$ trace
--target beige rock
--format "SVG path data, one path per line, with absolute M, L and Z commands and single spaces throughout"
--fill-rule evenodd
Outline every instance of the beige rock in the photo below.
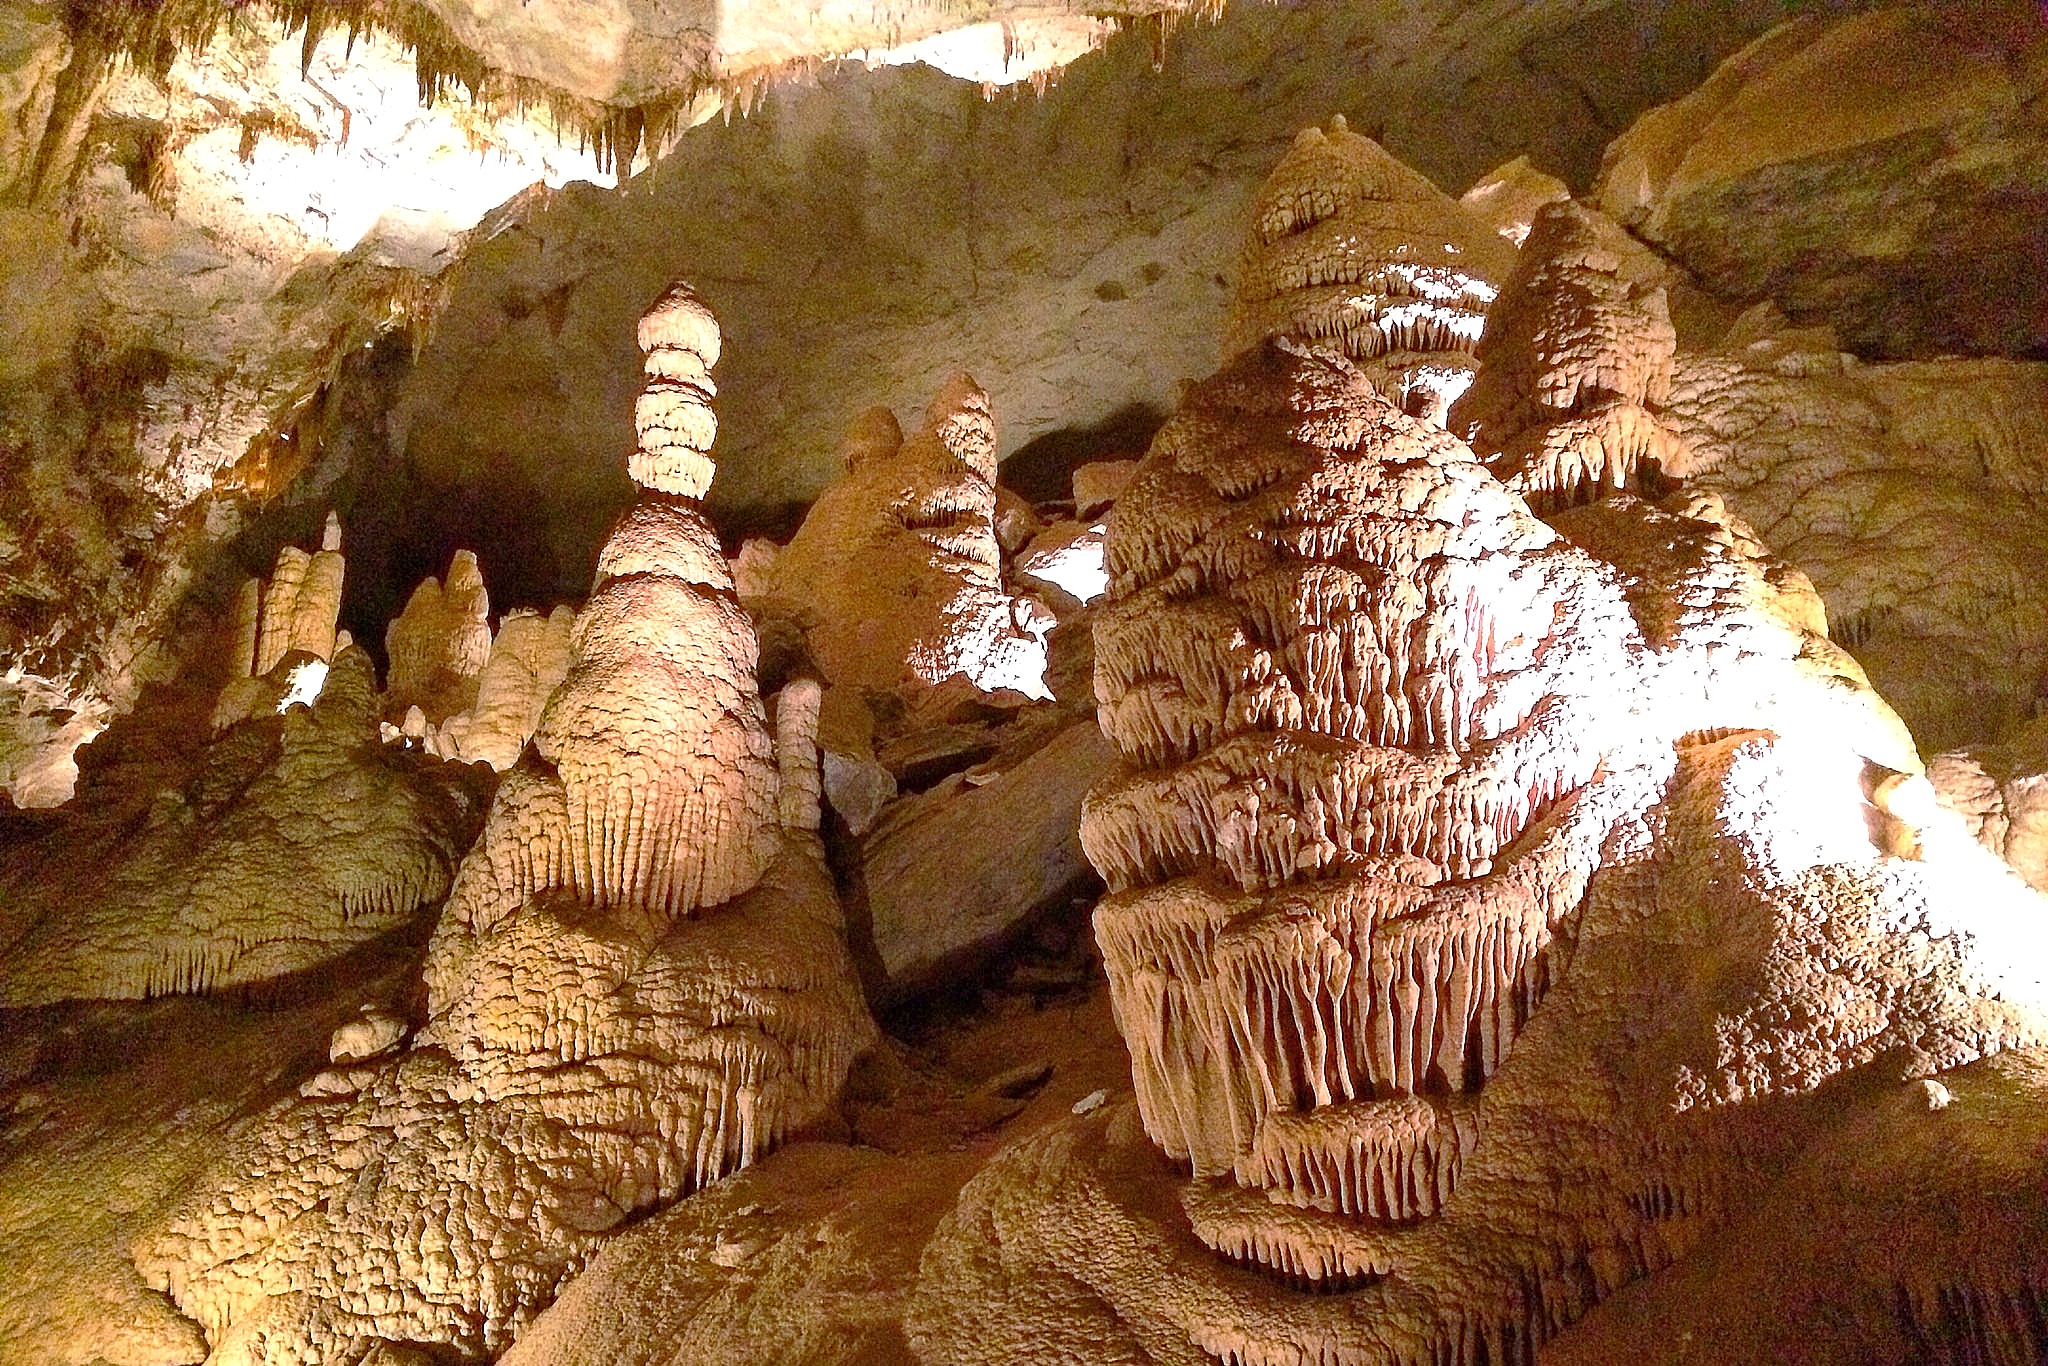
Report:
M 298 596 L 311 562 L 311 555 L 297 547 L 287 546 L 280 549 L 272 574 L 264 588 L 254 672 L 255 676 L 267 675 L 291 648 Z
M 1072 474 L 1072 490 L 1076 517 L 1084 521 L 1092 521 L 1098 518 L 1115 502 L 1137 469 L 1138 461 L 1131 459 L 1091 462 L 1077 467 Z
M 995 528 L 998 541 L 1004 555 L 1014 555 L 1045 527 L 1031 504 L 1012 489 L 1000 484 L 996 488 Z
M 1642 467 L 1676 464 L 1678 439 L 1659 414 L 1669 399 L 1677 341 L 1666 299 L 1668 267 L 1603 216 L 1566 199 L 1542 206 L 1475 352 L 1482 366 L 1476 380 L 1450 411 L 1451 429 L 1465 434 L 1503 482 L 1545 508 L 1636 485 Z
M 1070 726 L 1015 767 L 976 787 L 955 776 L 928 791 L 890 805 L 879 825 L 863 840 L 861 865 L 875 947 L 885 979 L 883 998 L 896 1001 L 967 971 L 1031 918 L 1091 882 L 1076 831 L 1082 796 L 1111 762 L 1109 750 L 1092 720 Z
M 0 1005 L 22 1006 L 76 998 L 139 998 L 260 983 L 317 966 L 409 923 L 448 893 L 457 863 L 475 831 L 483 795 L 463 772 L 435 773 L 383 749 L 378 735 L 373 666 L 360 649 L 338 655 L 315 702 L 280 715 L 273 700 L 184 762 L 108 778 L 129 788 L 107 792 L 38 839 L 9 852 L 0 927 Z M 144 745 L 151 717 L 142 716 L 104 743 Z
M 454 753 L 467 761 L 482 760 L 501 773 L 514 766 L 537 727 L 546 701 L 567 674 L 571 657 L 570 641 L 575 613 L 564 605 L 543 617 L 531 609 L 515 609 L 505 614 L 491 643 L 489 657 L 476 680 L 475 702 L 468 710 L 449 717 L 440 727 Z
M 785 686 L 777 695 L 774 714 L 778 783 L 778 814 L 784 828 L 817 833 L 821 824 L 822 778 L 820 768 L 819 723 L 823 689 L 814 679 L 797 679 Z
M 1478 179 L 1460 198 L 1460 205 L 1515 246 L 1522 247 L 1531 229 L 1537 211 L 1545 205 L 1570 199 L 1570 191 L 1563 181 L 1536 168 L 1526 155 L 1519 155 Z
M 2048 448 L 2048 364 L 1989 360 L 1861 365 L 1837 352 L 1781 348 L 1777 333 L 1752 340 L 1739 353 L 1679 354 L 1665 418 L 1681 443 L 1665 472 L 1719 492 L 1732 512 L 1770 535 L 1776 549 L 1806 572 L 1825 601 L 1831 627 L 1931 750 L 1983 742 L 2030 718 L 2040 680 L 2048 674 L 2048 528 L 2041 523 L 2037 451 Z
M 402 612 L 386 629 L 386 650 L 388 661 L 387 706 L 396 711 L 417 703 L 436 724 L 472 706 L 477 700 L 480 676 L 488 662 L 493 640 L 489 620 L 489 599 L 474 552 L 463 548 L 454 553 L 445 581 L 429 577 L 415 589 Z
M 1360 364 L 1380 388 L 1406 409 L 1439 421 L 1470 380 L 1485 312 L 1513 264 L 1514 251 L 1481 221 L 1370 139 L 1352 133 L 1339 115 L 1328 130 L 1305 128 L 1255 197 L 1237 288 L 1225 330 L 1225 352 L 1240 351 L 1265 338 L 1285 336 L 1335 346 Z
M 1928 762 L 1928 776 L 1942 805 L 1956 812 L 1965 822 L 1970 834 L 1991 852 L 2004 859 L 2034 889 L 2048 894 L 2048 721 L 2036 720 L 2000 742 L 1939 754 Z
M 919 431 L 905 441 L 887 410 L 871 410 L 856 422 L 843 447 L 848 475 L 821 496 L 775 564 L 772 591 L 799 623 L 815 659 L 832 684 L 888 688 L 936 684 L 957 674 L 986 691 L 1008 688 L 1044 697 L 1045 642 L 1004 589 L 995 523 L 995 434 L 987 395 L 963 373 L 934 397 Z
M 744 541 L 731 567 L 736 593 L 744 601 L 763 597 L 771 591 L 774 563 L 782 548 L 777 543 L 762 537 L 751 537 Z
M 1137 1102 L 1077 1116 L 991 1164 L 929 1244 L 906 1326 L 921 1358 L 952 1363 L 1090 1360 L 1198 1359 L 1470 1362 L 1522 1358 L 1626 1286 L 1687 1256 L 1716 1222 L 1760 1209 L 1766 1245 L 1831 1246 L 1826 1271 L 1779 1257 L 1767 1326 L 1703 1298 L 1687 1307 L 1743 1341 L 1804 1342 L 1824 1301 L 1830 1341 L 1904 1360 L 1902 1341 L 1956 1340 L 1938 1308 L 1945 1285 L 1984 1297 L 2015 1362 L 2040 1346 L 2022 1311 L 2041 1272 L 2028 1231 L 2044 1221 L 2039 1154 L 1945 1176 L 1897 1088 L 1846 1125 L 1826 1083 L 1862 1071 L 1970 1085 L 1979 1103 L 2017 1106 L 2048 1083 L 1981 1060 L 2048 1044 L 2048 980 L 2018 945 L 2037 930 L 2040 903 L 1969 843 L 1923 839 L 1915 862 L 1885 852 L 1906 806 L 1880 789 L 1924 786 L 1910 738 L 1743 526 L 1710 501 L 1667 512 L 1622 494 L 1541 523 L 1457 441 L 1400 413 L 1343 359 L 1281 345 L 1249 352 L 1191 391 L 1160 433 L 1109 527 L 1110 594 L 1096 621 L 1101 724 L 1125 760 L 1084 807 L 1082 842 L 1111 889 L 1094 915 Z M 1815 1164 L 1780 1207 L 1768 1173 L 1804 1148 Z M 1900 1189 L 1882 1161 L 1854 1163 L 1869 1142 L 1934 1183 Z M 1977 1198 L 1970 1183 L 1995 1169 L 2004 1204 Z M 1943 1216 L 1957 1198 L 1971 1211 L 1966 1229 Z
M 1723 63 L 1695 92 L 1648 113 L 1608 149 L 1593 196 L 1604 210 L 1689 269 L 1715 294 L 1747 302 L 1769 297 L 1795 319 L 1832 322 L 1851 350 L 1867 355 L 1930 357 L 1946 353 L 2038 354 L 2048 340 L 2047 299 L 2036 276 L 2011 267 L 2016 243 L 2028 241 L 2038 215 L 2027 206 L 2042 187 L 2043 132 L 2028 110 L 2048 86 L 2047 45 L 2034 7 L 1994 0 L 1974 6 L 1911 3 L 1828 21 L 1809 15 L 1775 28 Z

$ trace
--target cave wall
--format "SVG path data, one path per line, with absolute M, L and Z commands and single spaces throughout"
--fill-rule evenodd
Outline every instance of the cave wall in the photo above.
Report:
M 1650 5 L 1247 5 L 1181 28 L 1159 56 L 1146 33 L 1129 33 L 1071 69 L 1046 94 L 981 92 L 924 67 L 846 72 L 774 90 L 751 116 L 694 128 L 668 156 L 615 192 L 579 185 L 525 201 L 485 225 L 449 282 L 435 331 L 389 411 L 390 446 L 428 487 L 508 487 L 549 516 L 565 593 L 575 592 L 604 525 L 626 495 L 612 458 L 626 442 L 635 311 L 669 278 L 690 277 L 729 323 L 720 379 L 725 454 L 711 504 L 730 535 L 818 492 L 845 422 L 874 402 L 912 412 L 952 369 L 967 364 L 990 390 L 1005 458 L 1047 441 L 1123 453 L 1174 400 L 1178 380 L 1213 369 L 1246 198 L 1298 128 L 1340 111 L 1453 191 L 1519 152 L 1582 186 L 1592 179 L 1602 146 L 1644 108 L 1694 85 L 1726 51 L 1789 7 L 1679 2 Z

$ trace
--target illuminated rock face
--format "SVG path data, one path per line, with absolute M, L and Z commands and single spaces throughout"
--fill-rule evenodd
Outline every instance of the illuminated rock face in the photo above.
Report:
M 1451 429 L 1466 434 L 1504 484 L 1544 508 L 1635 486 L 1639 470 L 1649 462 L 1669 463 L 1680 443 L 1660 414 L 1670 395 L 1677 341 L 1663 284 L 1670 268 L 1598 213 L 1565 199 L 1537 209 L 1520 257 L 1477 347 L 1481 375 L 1450 410 Z
M 1768 1174 L 1804 1150 L 1824 1166 L 1872 1140 L 1904 1153 L 1928 1142 L 1896 1104 L 1856 1112 L 1861 1138 L 1822 1084 L 1859 1071 L 1873 1087 L 1948 1070 L 2005 1104 L 2029 1095 L 2029 1074 L 1979 1060 L 2048 1043 L 2048 968 L 2033 940 L 2041 903 L 1936 811 L 1909 734 L 1825 635 L 1816 595 L 1715 498 L 1683 490 L 1662 508 L 1622 492 L 1542 522 L 1459 441 L 1402 413 L 1344 358 L 1282 341 L 1253 348 L 1186 394 L 1111 517 L 1096 661 L 1102 724 L 1128 767 L 1089 798 L 1083 842 L 1111 888 L 1095 916 L 1119 1026 L 1132 1053 L 1135 1109 L 1075 1120 L 992 1164 L 926 1250 L 911 1339 L 929 1361 L 1021 1363 L 1070 1343 L 1101 1360 L 1390 1363 L 1521 1360 L 1622 1286 L 1693 1252 L 1707 1230 L 1768 1201 Z M 1960 1292 L 2000 1324 L 1995 1360 L 2030 1361 L 2043 1347 L 2025 1312 L 2048 1285 L 2019 1219 L 1957 1231 L 1936 1216 L 1976 1178 L 1966 1169 L 1904 1194 L 1872 1171 L 1765 1220 L 1760 1238 L 1795 1241 L 1803 1219 L 1831 1220 L 1868 1250 L 1847 1282 L 1806 1274 L 1800 1293 L 1841 1305 L 1844 1341 L 1884 1344 L 1943 1338 L 1943 1295 Z M 1545 314 L 1501 338 L 1502 392 L 1550 397 L 1517 420 L 1538 431 L 1655 396 L 1661 328 L 1609 325 L 1657 313 L 1615 260 L 1575 250 Z M 2000 1169 L 2038 1204 L 2039 1162 Z M 1893 1259 L 1886 1210 L 1912 1251 Z M 1139 1134 L 1189 1174 L 1159 1166 Z
M 755 642 L 707 521 L 679 484 L 709 467 L 710 412 L 688 415 L 686 456 L 664 438 L 681 416 L 673 406 L 633 466 L 653 483 L 606 544 L 591 604 L 576 621 L 569 672 L 545 707 L 536 750 L 504 777 L 483 833 L 461 868 L 426 958 L 424 1018 L 406 1051 L 384 1064 L 338 1064 L 243 1132 L 222 1159 L 213 1185 L 137 1247 L 137 1267 L 203 1329 L 215 1362 L 354 1362 L 374 1343 L 435 1345 L 469 1359 L 498 1354 L 611 1228 L 741 1166 L 822 1112 L 872 1032 L 844 945 L 838 902 L 816 838 L 815 685 L 794 685 L 781 706 L 785 795 L 754 679 Z M 717 324 L 686 289 L 664 297 L 643 326 L 653 387 L 684 370 L 701 378 L 716 355 Z
M 1236 352 L 1263 338 L 1285 335 L 1330 345 L 1350 356 L 1383 392 L 1408 411 L 1441 423 L 1446 408 L 1470 384 L 1485 313 L 1513 263 L 1514 251 L 1474 215 L 1370 139 L 1351 133 L 1340 115 L 1328 130 L 1306 128 L 1258 192 L 1227 330 L 1226 352 Z
M 834 685 L 926 687 L 959 674 L 982 690 L 1012 689 L 1033 697 L 1050 696 L 1044 681 L 1046 620 L 1004 589 L 996 530 L 996 433 L 987 394 L 965 373 L 956 375 L 930 403 L 919 430 L 906 439 L 888 409 L 872 409 L 857 420 L 841 447 L 847 476 L 820 495 L 795 537 L 772 565 L 769 593 L 794 614 L 819 665 Z

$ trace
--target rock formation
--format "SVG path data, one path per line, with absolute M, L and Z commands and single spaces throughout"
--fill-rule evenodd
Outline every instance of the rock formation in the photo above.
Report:
M 2048 894 L 2048 720 L 2038 719 L 1999 742 L 1940 754 L 1929 762 L 1928 776 L 1941 803 L 1961 816 L 1967 829 L 1984 847 L 2007 862 L 2035 889 Z
M 1679 442 L 1659 413 L 1669 398 L 1677 343 L 1663 284 L 1670 269 L 1605 218 L 1566 199 L 1538 208 L 1518 261 L 1476 347 L 1481 375 L 1449 412 L 1452 429 L 1466 435 L 1504 484 L 1542 508 L 1634 486 L 1643 465 L 1671 461 Z
M 2048 561 L 2044 561 L 2039 452 L 2048 448 L 2048 364 L 2002 360 L 1942 360 L 1863 365 L 1824 340 L 1766 325 L 1746 337 L 1738 331 L 1712 352 L 1680 354 L 1666 415 L 1680 443 L 1666 471 L 1721 492 L 1731 509 L 1770 536 L 1775 547 L 1808 573 L 1827 602 L 1834 627 L 1930 749 L 1988 741 L 2029 718 L 2048 665 Z
M 1449 417 L 1501 479 L 1544 511 L 1599 497 L 1603 491 L 1686 483 L 1715 492 L 1812 578 L 1841 636 L 1924 741 L 1943 747 L 1990 739 L 2029 717 L 2040 680 L 2048 674 L 2048 601 L 2034 533 L 2040 478 L 2035 452 L 2048 446 L 2048 365 L 2002 360 L 1933 360 L 1870 365 L 1842 352 L 1827 328 L 1795 328 L 1764 303 L 1680 346 L 1671 296 L 1697 296 L 1697 287 L 1590 206 L 1563 200 L 1542 207 L 1477 348 L 1486 368 Z
M 1083 843 L 1111 889 L 1094 913 L 1120 1029 L 1131 1051 L 1136 1108 L 1077 1119 L 991 1164 L 929 1246 L 909 1321 L 927 1360 L 1014 1363 L 1072 1351 L 1093 1360 L 1368 1363 L 1520 1360 L 1621 1287 L 1688 1254 L 1710 1228 L 1768 1197 L 1768 1172 L 1809 1143 L 1827 1152 L 1846 1116 L 1823 1083 L 1850 1075 L 1882 1088 L 2048 1042 L 2048 981 L 2025 943 L 2041 903 L 1936 813 L 1910 737 L 1847 655 L 1824 639 L 1813 593 L 1713 499 L 1684 493 L 1666 510 L 1621 493 L 1543 524 L 1458 441 L 1403 414 L 1344 358 L 1285 341 L 1258 345 L 1191 390 L 1158 436 L 1109 527 L 1109 602 L 1097 620 L 1097 686 L 1103 726 L 1128 765 L 1084 809 Z M 2032 1306 L 2048 1287 L 2020 1220 L 1955 1232 L 1924 1216 L 1956 1187 L 1898 1197 L 1871 1178 L 1826 1192 L 1821 1210 L 1877 1253 L 1890 1232 L 1862 1204 L 1913 1212 L 1912 1261 L 1864 1257 L 1861 1281 L 1786 1271 L 1809 1301 L 1841 1306 L 1830 1349 L 1899 1352 L 1907 1340 L 2019 1362 L 2045 1346 Z M 1560 365 L 1565 325 L 1504 331 L 1488 364 L 1578 377 L 1548 406 L 1651 397 L 1657 332 L 1602 333 Z M 2024 1068 L 1967 1074 L 1996 1094 L 2025 1094 Z M 1573 285 L 1608 285 L 1565 274 L 1550 317 L 1584 319 Z M 1908 1145 L 1902 1110 L 1883 1107 L 1859 1120 Z M 1996 1326 L 1974 1330 L 1940 1307 L 1959 1294 Z M 2019 1164 L 2014 1198 L 2038 1204 L 2039 1162 Z M 1191 1177 L 1146 1159 L 1140 1132 Z M 1810 1313 L 1777 1328 L 1812 1334 Z M 1585 266 L 1627 284 L 1590 252 Z
M 401 715 L 410 706 L 419 705 L 430 722 L 437 723 L 473 704 L 493 643 L 489 619 L 489 600 L 475 553 L 458 549 L 451 561 L 445 581 L 429 577 L 414 590 L 401 614 L 388 625 L 385 640 L 387 660 L 386 709 Z
M 1799 322 L 1831 324 L 1853 351 L 1866 356 L 1930 358 L 1942 354 L 2041 354 L 2048 345 L 2048 292 L 2025 264 L 2043 249 L 2040 210 L 2048 183 L 2039 108 L 2048 43 L 2034 5 L 1987 0 L 1974 5 L 1905 4 L 1831 22 L 1812 14 L 1781 25 L 1730 57 L 1686 97 L 1649 112 L 1608 148 L 1592 199 L 1604 210 L 1727 299 L 1771 300 Z
M 446 719 L 438 729 L 441 746 L 450 756 L 469 761 L 484 761 L 501 773 L 512 767 L 537 729 L 545 703 L 568 673 L 571 657 L 571 636 L 575 613 L 569 607 L 558 607 L 544 617 L 529 608 L 506 612 L 490 642 L 488 658 L 476 680 L 474 701 L 468 709 Z
M 137 998 L 251 985 L 311 968 L 410 924 L 447 894 L 459 860 L 475 834 L 487 790 L 472 774 L 385 751 L 378 739 L 373 665 L 353 646 L 337 654 L 315 701 L 244 720 L 188 757 L 177 752 L 190 719 L 168 704 L 123 722 L 86 751 L 86 798 L 39 838 L 8 848 L 0 901 L 0 1006 L 22 1006 L 75 998 Z
M 1513 250 L 1474 216 L 1372 140 L 1351 132 L 1339 115 L 1327 131 L 1312 126 L 1302 131 L 1255 197 L 1233 305 L 1226 328 L 1226 350 L 1239 351 L 1264 337 L 1291 335 L 1332 345 L 1354 359 L 1382 390 L 1408 411 L 1438 421 L 1473 377 L 1473 354 L 1489 306 L 1513 263 Z
M 906 439 L 888 409 L 874 408 L 858 418 L 841 447 L 846 476 L 819 496 L 795 537 L 772 563 L 769 592 L 799 624 L 819 667 L 834 685 L 931 686 L 958 674 L 982 690 L 1009 689 L 1044 698 L 1045 636 L 1050 614 L 1005 591 L 996 528 L 996 434 L 987 394 L 965 373 L 956 375 L 932 401 L 918 431 Z
M 871 1030 L 846 953 L 836 898 L 800 794 L 778 822 L 777 758 L 754 685 L 754 636 L 695 495 L 707 481 L 713 421 L 707 399 L 719 336 L 710 312 L 679 286 L 642 323 L 651 389 L 667 394 L 686 375 L 699 412 L 670 401 L 645 428 L 634 472 L 653 481 L 607 542 L 592 599 L 574 627 L 572 665 L 543 712 L 534 752 L 507 773 L 427 951 L 424 1014 L 407 1050 L 382 1065 L 338 1064 L 244 1131 L 216 1171 L 213 1185 L 137 1248 L 137 1266 L 201 1326 L 215 1361 L 354 1362 L 374 1342 L 480 1357 L 499 1353 L 611 1228 L 743 1165 L 822 1113 Z M 796 695 L 785 698 L 782 766 L 799 789 L 817 752 Z
M 291 685 L 276 672 L 291 656 L 297 664 L 325 661 L 336 653 L 338 620 L 345 574 L 341 531 L 337 517 L 330 511 L 323 531 L 321 549 L 311 553 L 290 544 L 280 548 L 269 579 L 246 579 L 236 597 L 230 628 L 226 681 L 212 719 L 218 730 L 245 718 L 267 701 L 274 703 Z

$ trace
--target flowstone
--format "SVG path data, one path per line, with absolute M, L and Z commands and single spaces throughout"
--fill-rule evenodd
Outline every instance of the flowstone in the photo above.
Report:
M 268 706 L 186 757 L 175 752 L 193 728 L 189 717 L 147 706 L 86 749 L 82 796 L 40 836 L 7 849 L 0 880 L 0 1008 L 71 999 L 131 999 L 254 985 L 311 968 L 409 925 L 448 894 L 464 849 L 475 836 L 489 788 L 476 774 L 387 752 L 379 742 L 374 667 L 360 648 L 339 651 L 311 705 Z M 282 688 L 285 663 L 268 686 Z
M 575 623 L 569 672 L 547 703 L 533 751 L 505 776 L 480 839 L 463 864 L 426 956 L 423 1015 L 405 1050 L 384 1063 L 339 1063 L 240 1132 L 203 1192 L 136 1248 L 137 1267 L 203 1329 L 214 1363 L 356 1363 L 367 1352 L 427 1349 L 472 1360 L 499 1354 L 614 1227 L 740 1167 L 820 1115 L 873 1032 L 843 943 L 840 910 L 816 835 L 815 787 L 800 783 L 778 812 L 778 773 L 816 772 L 816 741 L 803 703 L 785 704 L 779 757 L 755 685 L 755 639 L 697 499 L 710 477 L 710 365 L 717 359 L 718 326 L 687 288 L 676 287 L 642 321 L 650 394 L 632 470 L 646 490 L 605 545 L 591 602 Z

